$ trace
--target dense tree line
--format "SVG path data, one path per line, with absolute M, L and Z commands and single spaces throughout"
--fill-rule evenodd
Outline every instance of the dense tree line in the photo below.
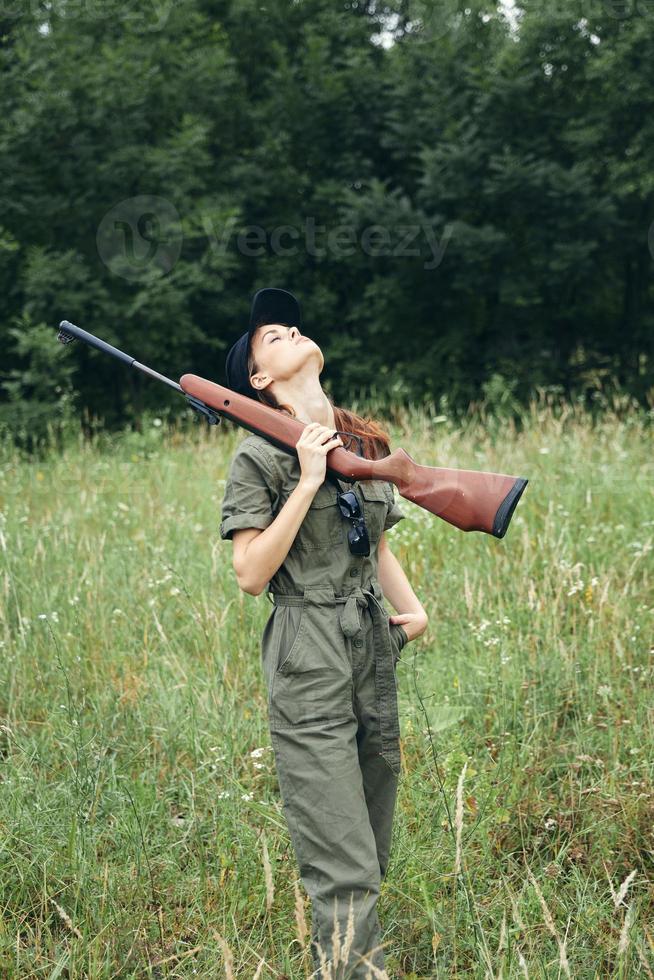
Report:
M 461 407 L 498 387 L 519 405 L 540 385 L 590 397 L 603 379 L 614 379 L 644 405 L 654 406 L 654 322 L 652 298 L 654 195 L 654 5 L 643 0 L 535 0 L 509 18 L 485 0 L 386 3 L 322 0 L 54 0 L 15 2 L 0 10 L 0 336 L 4 353 L 0 377 L 0 421 L 13 427 L 38 426 L 65 404 L 92 410 L 113 427 L 176 396 L 83 344 L 58 346 L 53 328 L 65 317 L 173 378 L 190 371 L 224 383 L 224 353 L 246 327 L 250 298 L 261 285 L 278 285 L 295 291 L 304 309 L 304 328 L 326 352 L 325 382 L 338 405 L 370 390 Z

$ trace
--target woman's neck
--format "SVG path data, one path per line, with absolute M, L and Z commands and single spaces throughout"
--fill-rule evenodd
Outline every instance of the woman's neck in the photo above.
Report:
M 281 403 L 290 403 L 295 411 L 297 419 L 306 423 L 315 422 L 330 428 L 335 427 L 335 421 L 333 408 L 318 380 L 316 378 L 316 387 L 309 387 L 305 386 L 301 392 L 295 392 L 287 398 L 275 392 Z

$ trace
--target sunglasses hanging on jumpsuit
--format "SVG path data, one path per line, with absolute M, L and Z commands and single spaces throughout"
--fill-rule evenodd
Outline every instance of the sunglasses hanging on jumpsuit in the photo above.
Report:
M 334 977 L 366 978 L 370 973 L 361 953 L 380 969 L 385 965 L 376 906 L 389 858 L 400 762 L 395 666 L 408 637 L 402 625 L 390 623 L 377 575 L 377 550 L 381 534 L 405 517 L 395 502 L 393 483 L 384 481 L 338 482 L 341 490 L 355 489 L 371 541 L 369 556 L 352 555 L 348 542 L 349 521 L 342 515 L 337 502 L 338 486 L 327 478 L 317 491 L 286 558 L 268 585 L 269 598 L 274 604 L 262 634 L 262 666 L 267 686 L 269 724 L 284 812 L 303 883 L 312 904 L 311 950 L 316 971 L 320 968 L 316 939 L 328 960 L 335 958 L 331 943 L 335 911 L 342 946 L 345 937 L 351 897 L 354 916 L 354 935 L 346 970 L 339 964 Z M 274 519 L 301 477 L 300 461 L 257 434 L 249 434 L 237 447 L 226 481 L 220 528 L 221 538 L 226 539 L 238 528 L 266 528 Z

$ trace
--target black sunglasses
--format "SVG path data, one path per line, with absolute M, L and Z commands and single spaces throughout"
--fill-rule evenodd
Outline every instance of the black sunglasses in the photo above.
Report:
M 338 504 L 343 516 L 352 522 L 352 527 L 348 529 L 348 542 L 351 554 L 367 557 L 370 553 L 370 547 L 368 531 L 363 518 L 358 498 L 353 490 L 339 492 L 337 497 Z
M 360 556 L 368 556 L 370 552 L 370 546 L 368 532 L 361 510 L 360 504 L 355 492 L 351 490 L 341 491 L 337 494 L 337 501 L 343 517 L 352 522 L 352 527 L 348 529 L 348 542 L 351 553 Z M 354 440 L 357 440 L 357 455 L 364 457 L 361 437 L 344 430 L 335 430 L 339 435 L 343 436 L 344 448 L 350 449 Z

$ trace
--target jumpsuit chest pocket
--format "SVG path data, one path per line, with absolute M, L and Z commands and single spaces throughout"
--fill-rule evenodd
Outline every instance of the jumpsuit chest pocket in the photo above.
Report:
M 389 500 L 385 482 L 378 480 L 359 482 L 359 488 L 364 499 L 364 517 L 371 542 L 378 542 L 381 536 L 389 506 Z
M 327 481 L 320 486 L 315 495 L 294 540 L 292 547 L 301 552 L 322 551 L 330 549 L 343 543 L 345 539 L 345 520 L 340 511 L 337 500 L 338 488 Z

